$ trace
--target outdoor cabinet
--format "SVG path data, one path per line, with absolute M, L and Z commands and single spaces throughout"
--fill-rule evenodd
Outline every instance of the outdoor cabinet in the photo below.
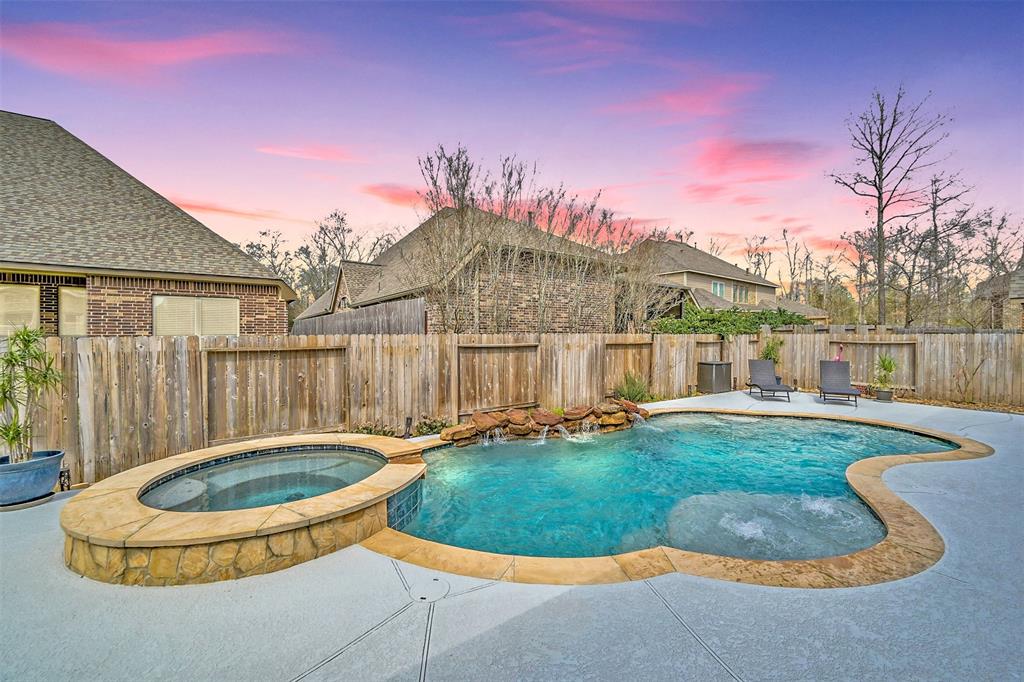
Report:
M 731 372 L 731 362 L 705 361 L 707 362 L 698 362 L 698 392 L 705 394 L 720 393 L 730 391 L 732 383 Z

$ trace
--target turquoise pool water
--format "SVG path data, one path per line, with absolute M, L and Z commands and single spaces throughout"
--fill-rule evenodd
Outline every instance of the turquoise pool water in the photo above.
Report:
M 769 559 L 814 558 L 848 553 L 874 544 L 884 537 L 884 526 L 846 483 L 845 468 L 858 459 L 884 454 L 932 452 L 956 448 L 950 443 L 894 429 L 830 420 L 700 414 L 679 414 L 653 418 L 646 426 L 606 435 L 589 436 L 589 442 L 553 440 L 540 444 L 527 441 L 436 450 L 425 454 L 428 467 L 420 510 L 402 530 L 413 535 L 460 547 L 501 553 L 553 557 L 577 557 L 613 554 L 662 545 L 728 556 Z
M 386 462 L 383 458 L 369 453 L 331 446 L 300 446 L 236 455 L 225 461 L 215 461 L 172 474 L 168 479 L 151 486 L 140 495 L 140 501 L 147 506 L 173 511 L 191 512 L 236 510 L 285 503 L 328 493 L 358 482 L 382 468 Z

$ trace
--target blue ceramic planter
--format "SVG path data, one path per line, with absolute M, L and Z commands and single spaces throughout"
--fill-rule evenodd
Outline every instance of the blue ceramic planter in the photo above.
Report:
M 17 504 L 41 498 L 53 490 L 58 481 L 64 450 L 33 451 L 32 459 L 11 464 L 8 457 L 0 458 L 0 506 Z

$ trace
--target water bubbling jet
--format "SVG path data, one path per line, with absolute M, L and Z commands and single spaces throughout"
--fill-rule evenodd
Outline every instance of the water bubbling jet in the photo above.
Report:
M 546 439 L 549 428 L 546 424 L 541 431 L 540 434 L 539 440 L 535 443 L 533 445 L 537 446 L 545 444 Z

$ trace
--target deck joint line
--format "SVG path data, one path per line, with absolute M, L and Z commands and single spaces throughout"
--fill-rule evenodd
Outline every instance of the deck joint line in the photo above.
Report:
M 435 602 L 430 602 L 428 609 L 424 637 L 423 647 L 421 657 L 421 663 L 419 677 L 419 682 L 425 682 L 426 678 L 433 619 L 435 607 Z
M 391 563 L 392 563 L 397 574 L 406 592 L 409 592 L 410 588 L 410 584 L 404 575 L 399 564 L 397 560 L 391 558 Z
M 731 677 L 739 682 L 743 682 L 742 678 L 734 672 L 731 668 L 685 621 L 681 616 L 669 603 L 653 585 L 648 579 L 643 581 L 668 610 L 672 615 L 703 648 L 720 664 Z
M 494 586 L 497 582 L 489 582 L 484 584 L 478 585 L 459 592 L 447 594 L 443 599 L 449 599 L 460 596 Z
M 379 630 L 402 614 L 407 610 L 412 607 L 413 602 L 408 602 L 397 610 L 354 639 L 350 641 L 330 655 L 322 660 L 318 663 L 290 680 L 290 682 L 297 682 L 304 679 L 311 674 L 339 657 L 348 650 Z

